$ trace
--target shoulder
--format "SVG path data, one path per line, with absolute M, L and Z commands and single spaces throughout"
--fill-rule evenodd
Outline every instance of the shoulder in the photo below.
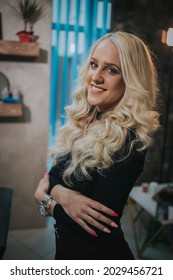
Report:
M 121 168 L 125 168 L 129 167 L 130 169 L 132 168 L 141 169 L 142 172 L 143 168 L 144 165 L 147 152 L 147 150 L 139 151 L 137 149 L 133 148 L 130 152 L 129 154 L 124 154 L 122 153 L 120 157 L 120 154 L 117 160 L 117 155 L 114 161 L 114 164 L 109 168 L 114 169 Z
M 114 153 L 113 158 L 114 162 L 110 169 L 115 171 L 116 170 L 128 170 L 131 172 L 137 173 L 141 173 L 143 170 L 145 162 L 146 155 L 147 153 L 147 149 L 143 150 L 141 150 L 142 144 L 141 142 L 137 140 L 135 133 L 135 132 L 130 130 L 127 135 L 125 143 L 123 146 L 119 151 Z
M 123 146 L 117 151 L 113 154 L 113 158 L 115 162 L 118 162 L 123 161 L 127 159 L 129 160 L 130 159 L 138 157 L 141 158 L 145 157 L 147 152 L 147 149 L 143 150 L 141 150 L 142 144 L 142 142 L 138 140 L 136 136 L 135 131 L 131 130 L 129 130 L 127 134 L 126 139 Z

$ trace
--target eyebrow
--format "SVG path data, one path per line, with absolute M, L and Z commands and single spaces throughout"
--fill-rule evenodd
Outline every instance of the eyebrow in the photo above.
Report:
M 105 65 L 108 66 L 112 66 L 116 67 L 119 71 L 121 74 L 121 68 L 116 64 L 104 62 Z M 95 60 L 93 61 L 97 62 L 97 59 L 93 57 L 91 57 L 91 60 Z

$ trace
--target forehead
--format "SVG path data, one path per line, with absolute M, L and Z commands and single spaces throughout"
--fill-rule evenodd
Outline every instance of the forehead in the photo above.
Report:
M 104 60 L 107 63 L 114 63 L 119 65 L 120 67 L 120 63 L 119 54 L 118 50 L 116 46 L 111 40 L 107 38 L 107 39 L 100 41 L 93 52 L 92 57 L 100 60 Z

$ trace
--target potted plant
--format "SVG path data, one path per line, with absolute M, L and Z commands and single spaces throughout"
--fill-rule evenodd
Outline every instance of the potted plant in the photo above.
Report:
M 19 16 L 23 19 L 24 25 L 24 29 L 16 33 L 17 37 L 18 35 L 20 40 L 22 42 L 28 42 L 32 41 L 34 33 L 33 28 L 34 24 L 43 16 L 44 10 L 43 6 L 38 3 L 37 0 L 16 0 L 16 5 L 10 5 L 17 16 Z

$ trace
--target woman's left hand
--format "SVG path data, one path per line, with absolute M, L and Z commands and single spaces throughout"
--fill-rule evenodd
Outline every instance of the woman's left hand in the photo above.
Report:
M 57 203 L 61 205 L 68 216 L 82 227 L 87 232 L 92 235 L 97 236 L 96 232 L 92 230 L 92 226 L 105 232 L 109 233 L 111 231 L 104 225 L 106 224 L 111 227 L 117 227 L 118 225 L 114 222 L 113 217 L 118 216 L 113 210 L 98 202 L 90 198 L 85 196 L 79 192 L 66 188 L 60 185 L 55 185 L 52 190 L 51 193 L 55 200 L 51 204 L 50 213 L 53 217 L 54 208 Z M 49 186 L 49 178 L 48 174 L 45 174 L 44 178 L 41 179 L 35 193 L 34 197 L 37 203 L 40 203 L 43 199 L 44 195 L 47 193 Z M 105 214 L 109 215 L 109 219 Z

